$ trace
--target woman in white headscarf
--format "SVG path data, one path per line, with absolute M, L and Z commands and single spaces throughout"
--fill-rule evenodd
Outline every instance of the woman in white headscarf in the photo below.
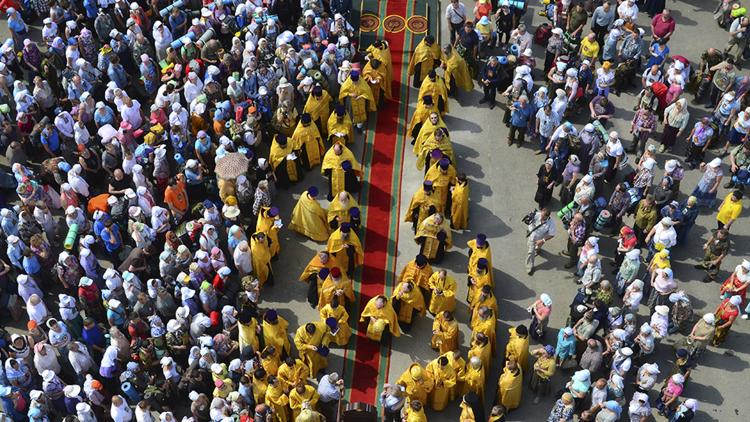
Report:
M 195 98 L 197 98 L 201 93 L 203 89 L 204 85 L 202 81 L 195 72 L 189 72 L 188 75 L 187 81 L 185 82 L 183 92 L 185 97 L 188 104 L 191 104 Z
M 138 205 L 142 210 L 146 218 L 150 218 L 152 214 L 152 209 L 155 205 L 155 201 L 152 195 L 149 191 L 146 186 L 138 186 L 136 193 L 137 195 L 137 201 Z
M 677 408 L 670 422 L 688 422 L 693 420 L 698 409 L 698 402 L 694 399 L 688 399 L 681 403 Z
M 100 365 L 99 372 L 102 377 L 110 379 L 114 379 L 116 374 L 117 370 L 118 348 L 116 344 L 111 344 L 105 349 Z
M 629 404 L 628 410 L 630 422 L 644 422 L 650 419 L 652 412 L 649 402 L 649 398 L 647 394 L 640 392 L 635 392 Z
M 75 164 L 68 173 L 67 177 L 68 183 L 71 187 L 73 191 L 84 197 L 88 198 L 89 194 L 89 185 L 86 181 L 81 175 L 82 171 L 82 166 L 79 164 Z
M 91 407 L 88 403 L 82 403 L 84 402 L 76 404 L 76 415 L 79 422 L 98 422 L 96 416 Z
M 112 397 L 112 402 L 110 410 L 110 416 L 114 422 L 129 422 L 133 420 L 133 413 L 128 404 L 126 400 L 120 395 L 116 395 Z
M 39 287 L 35 280 L 25 274 L 19 274 L 16 279 L 18 286 L 18 295 L 22 298 L 24 302 L 28 302 L 31 297 L 35 295 L 40 298 L 44 296 L 44 294 Z
M 43 373 L 46 370 L 50 370 L 56 373 L 60 373 L 61 369 L 60 363 L 58 361 L 54 347 L 46 343 L 37 343 L 34 347 L 34 366 L 39 374 Z
M 173 40 L 173 36 L 169 28 L 160 21 L 157 20 L 154 24 L 152 33 L 154 41 L 154 46 L 156 50 L 156 54 L 159 61 L 163 60 L 166 55 L 166 51 L 167 47 L 169 47 Z
M 199 242 L 201 249 L 207 252 L 211 251 L 214 247 L 218 246 L 219 238 L 217 231 L 213 225 L 207 224 L 203 226 L 203 227 Z
M 150 183 L 146 177 L 143 173 L 143 167 L 139 164 L 135 164 L 132 169 L 133 173 L 132 176 L 133 180 L 133 184 L 138 188 L 143 187 L 150 188 Z
M 236 267 L 241 278 L 252 273 L 252 258 L 250 248 L 247 240 L 242 240 L 237 246 L 233 253 L 233 259 Z
M 639 306 L 643 298 L 643 294 L 644 282 L 639 279 L 635 279 L 626 289 L 623 298 L 623 310 L 629 309 L 634 312 L 637 312 Z
M 27 302 L 26 301 L 27 312 L 29 319 L 34 321 L 40 325 L 44 323 L 46 319 L 50 316 L 49 312 L 46 306 L 42 300 L 40 296 L 34 293 L 29 298 Z

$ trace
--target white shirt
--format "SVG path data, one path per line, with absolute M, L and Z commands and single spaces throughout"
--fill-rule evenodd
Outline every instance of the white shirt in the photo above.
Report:
M 606 145 L 606 150 L 608 155 L 615 158 L 624 155 L 624 149 L 620 141 L 618 140 L 615 142 L 609 140 Z
M 636 22 L 638 17 L 639 9 L 635 3 L 631 6 L 628 5 L 627 2 L 623 2 L 617 9 L 617 12 L 620 18 L 625 19 L 629 18 L 632 22 Z
M 655 232 L 653 238 L 654 243 L 660 243 L 664 245 L 667 249 L 677 244 L 677 240 L 675 228 L 671 226 L 665 228 L 663 224 L 660 223 L 656 225 Z
M 69 349 L 68 356 L 68 360 L 70 361 L 71 365 L 77 374 L 82 374 L 87 372 L 95 365 L 87 350 L 85 345 L 78 343 L 79 351 L 75 352 Z
M 64 136 L 68 138 L 74 138 L 74 121 L 71 115 L 66 110 L 55 117 L 54 123 L 59 132 Z
M 445 17 L 453 24 L 460 24 L 464 22 L 466 18 L 466 9 L 463 3 L 460 2 L 455 5 L 453 3 L 449 3 L 446 9 Z
M 528 227 L 528 231 L 534 230 L 528 237 L 530 241 L 537 241 L 549 236 L 555 236 L 556 232 L 555 224 L 551 216 L 540 226 L 541 222 L 541 213 L 537 212 L 535 216 L 534 220 Z
M 195 98 L 200 94 L 203 88 L 203 82 L 199 79 L 196 78 L 196 82 L 194 83 L 189 80 L 185 82 L 183 92 L 186 100 L 188 104 L 192 103 Z
M 743 111 L 738 114 L 738 117 L 735 122 L 734 129 L 738 132 L 742 134 L 747 134 L 750 129 L 750 115 L 744 111 Z
M 58 27 L 56 23 L 52 22 L 49 27 L 47 25 L 43 25 L 42 30 L 42 36 L 44 40 L 50 39 L 50 43 L 49 41 L 48 44 L 51 43 L 51 39 L 54 39 L 57 35 Z
M 565 129 L 565 125 L 560 125 L 554 132 L 549 140 L 554 143 L 561 137 L 564 136 L 573 135 L 571 136 L 576 137 L 578 136 L 578 132 L 574 127 L 570 129 Z
M 141 108 L 140 103 L 136 100 L 132 100 L 132 106 L 129 106 L 123 102 L 121 110 L 121 117 L 132 125 L 133 129 L 138 128 L 142 125 Z
M 85 125 L 81 126 L 82 125 L 75 124 L 73 128 L 74 132 L 74 139 L 77 144 L 82 145 L 86 145 L 90 138 L 90 134 L 88 130 Z

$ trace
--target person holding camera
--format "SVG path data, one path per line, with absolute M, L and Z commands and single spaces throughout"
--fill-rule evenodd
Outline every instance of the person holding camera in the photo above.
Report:
M 549 209 L 544 208 L 534 213 L 532 218 L 525 218 L 524 221 L 528 225 L 527 230 L 527 245 L 528 249 L 525 264 L 528 275 L 532 275 L 534 271 L 534 261 L 535 257 L 541 250 L 544 244 L 555 236 L 556 230 L 554 222 L 551 218 Z

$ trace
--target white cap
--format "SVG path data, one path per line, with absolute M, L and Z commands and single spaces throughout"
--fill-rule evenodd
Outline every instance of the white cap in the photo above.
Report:
M 654 167 L 656 163 L 656 160 L 652 158 L 648 158 L 644 161 L 643 166 L 643 167 L 649 170 L 653 170 Z

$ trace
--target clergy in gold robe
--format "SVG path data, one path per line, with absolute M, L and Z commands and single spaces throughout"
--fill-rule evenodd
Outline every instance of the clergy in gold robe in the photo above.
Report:
M 439 197 L 435 194 L 432 181 L 428 180 L 423 182 L 422 189 L 415 192 L 410 201 L 404 220 L 406 222 L 411 222 L 415 232 L 424 220 L 431 215 L 442 211 L 442 205 Z
M 458 341 L 459 329 L 458 324 L 454 317 L 452 312 L 448 311 L 444 311 L 436 315 L 432 325 L 432 331 L 431 348 L 438 350 L 440 354 L 443 354 L 455 350 L 458 346 Z
M 509 358 L 498 381 L 498 388 L 497 403 L 502 405 L 508 410 L 516 409 L 520 406 L 523 388 L 523 373 L 520 367 L 513 358 Z
M 479 356 L 472 356 L 469 360 L 464 378 L 464 393 L 471 391 L 478 395 L 480 397 L 484 397 L 485 387 L 485 369 Z
M 442 261 L 445 251 L 452 247 L 452 234 L 447 220 L 439 213 L 435 213 L 424 219 L 417 230 L 415 236 L 415 242 L 420 244 L 420 253 L 426 256 L 428 260 L 434 263 L 439 263 Z
M 428 168 L 424 180 L 430 180 L 433 185 L 433 190 L 438 197 L 442 206 L 443 210 L 447 211 L 451 210 L 451 199 L 450 190 L 454 182 L 455 182 L 456 172 L 455 168 L 447 157 L 443 157 L 436 163 Z
M 452 276 L 448 275 L 446 270 L 440 270 L 433 273 L 428 280 L 428 287 L 431 293 L 428 311 L 433 315 L 437 315 L 445 311 L 454 312 L 456 305 L 455 295 L 457 290 L 457 284 L 455 280 Z
M 354 142 L 353 123 L 344 105 L 339 104 L 334 109 L 334 110 L 329 117 L 327 123 L 328 140 L 332 143 L 337 142 L 342 142 L 346 144 Z
M 447 132 L 447 127 L 439 113 L 434 110 L 423 123 L 413 143 L 413 153 L 418 156 L 426 139 L 432 135 L 437 128 L 444 128 Z
M 302 282 L 308 283 L 307 296 L 308 303 L 313 307 L 317 307 L 319 294 L 318 293 L 322 285 L 323 280 L 328 276 L 328 272 L 332 268 L 338 266 L 338 262 L 335 257 L 326 251 L 321 251 L 316 254 L 309 262 L 298 279 Z M 316 276 L 324 269 L 326 270 L 325 276 L 321 278 Z
M 279 217 L 279 209 L 276 207 L 261 207 L 258 213 L 256 224 L 256 233 L 259 232 L 265 233 L 269 241 L 269 245 L 272 258 L 276 258 L 280 252 L 280 245 L 278 233 L 281 226 L 281 221 Z
M 477 272 L 479 260 L 483 259 L 494 287 L 493 267 L 492 262 L 492 253 L 490 245 L 485 234 L 479 232 L 475 238 L 467 242 L 469 259 L 467 267 L 467 273 L 471 274 Z
M 487 260 L 481 257 L 477 264 L 477 268 L 468 275 L 468 288 L 467 301 L 473 309 L 481 305 L 481 300 L 475 299 L 485 290 L 485 286 L 489 292 L 492 292 L 494 285 L 492 281 L 488 267 Z
M 447 357 L 456 374 L 456 384 L 451 390 L 451 400 L 463 395 L 465 374 L 467 365 L 465 360 L 462 356 L 458 345 L 456 347 L 453 351 L 448 352 L 442 355 Z
M 287 332 L 289 323 L 285 318 L 279 315 L 275 309 L 269 309 L 264 313 L 261 326 L 261 330 L 266 348 L 270 346 L 274 346 L 274 355 L 280 357 L 283 355 L 289 355 L 291 351 L 290 340 Z
M 518 326 L 509 328 L 509 338 L 505 352 L 505 358 L 508 359 L 513 358 L 524 371 L 528 370 L 529 360 L 529 340 L 527 327 L 523 324 Z
M 368 112 L 373 112 L 377 109 L 372 92 L 369 85 L 361 78 L 358 71 L 352 70 L 346 81 L 342 84 L 339 95 L 339 101 L 348 105 L 351 111 L 353 123 L 361 129 L 366 121 Z
M 261 366 L 268 374 L 276 376 L 278 374 L 278 370 L 281 365 L 280 353 L 277 353 L 275 347 L 271 345 L 267 345 L 261 352 L 260 356 L 261 358 L 260 362 Z
M 278 371 L 278 378 L 281 384 L 283 391 L 287 393 L 291 391 L 297 384 L 305 382 L 309 376 L 310 370 L 303 360 L 297 358 L 287 357 L 284 362 L 280 367 Z
M 431 408 L 436 411 L 441 411 L 445 409 L 450 401 L 451 390 L 456 384 L 456 374 L 452 365 L 451 365 L 447 356 L 440 356 L 427 364 L 425 371 L 430 374 L 434 381 L 434 387 L 428 396 Z
M 401 374 L 396 383 L 404 388 L 406 396 L 411 400 L 417 400 L 423 403 L 428 403 L 428 396 L 434 387 L 434 380 L 429 372 L 424 370 L 421 365 L 417 363 L 414 363 Z
M 248 312 L 243 312 L 238 315 L 238 339 L 240 352 L 248 350 L 256 351 L 259 350 L 259 340 L 257 330 L 257 320 Z
M 360 240 L 356 233 L 352 231 L 350 223 L 342 223 L 330 236 L 327 243 L 327 251 L 336 257 L 343 271 L 351 278 L 355 268 L 363 263 L 364 258 L 364 254 Z
M 418 254 L 414 259 L 407 263 L 407 264 L 402 270 L 397 279 L 397 284 L 405 280 L 410 280 L 422 290 L 423 295 L 428 302 L 430 293 L 429 286 L 429 279 L 432 274 L 432 268 L 425 256 Z
M 365 66 L 362 73 L 362 76 L 370 87 L 374 100 L 375 104 L 380 104 L 382 94 L 386 99 L 390 99 L 390 88 L 386 93 L 386 86 L 388 83 L 386 75 L 386 70 L 381 61 L 377 59 L 371 59 Z
M 253 397 L 256 403 L 265 403 L 265 399 L 268 386 L 268 378 L 269 374 L 265 369 L 261 367 L 262 368 L 256 368 L 252 375 L 252 381 L 251 383 L 252 387 Z
M 399 322 L 403 329 L 407 331 L 411 326 L 415 315 L 423 316 L 426 308 L 425 302 L 420 289 L 416 287 L 414 283 L 410 280 L 405 280 L 400 283 L 394 288 L 394 292 L 392 298 L 393 305 L 397 312 Z
M 485 306 L 478 309 L 478 317 L 471 323 L 471 327 L 474 334 L 481 333 L 487 337 L 491 352 L 491 356 L 495 354 L 496 342 L 496 330 L 497 314 L 490 308 Z
M 408 76 L 414 76 L 413 83 L 414 87 L 419 88 L 422 81 L 439 63 L 442 53 L 439 46 L 432 35 L 427 35 L 422 39 L 413 52 L 408 65 Z
M 265 403 L 272 408 L 272 420 L 275 422 L 285 422 L 290 421 L 289 416 L 290 412 L 289 405 L 289 399 L 282 386 L 282 382 L 274 376 L 268 376 L 268 384 L 265 397 Z
M 481 422 L 476 416 L 474 410 L 470 404 L 467 400 L 468 393 L 462 400 L 459 406 L 460 409 L 459 422 Z M 476 395 L 472 396 L 478 401 L 479 399 Z
M 426 415 L 424 411 L 424 406 L 422 401 L 416 400 L 408 400 L 404 407 L 403 416 L 403 422 L 427 422 L 428 420 Z
M 489 343 L 489 337 L 483 333 L 479 332 L 473 332 L 472 339 L 468 355 L 468 359 L 470 360 L 475 357 L 479 358 L 481 360 L 482 368 L 490 368 L 493 355 L 492 347 Z
M 417 170 L 428 170 L 433 166 L 438 163 L 444 158 L 448 159 L 450 163 L 456 162 L 453 149 L 447 129 L 443 128 L 437 128 L 432 134 L 425 139 L 417 156 L 416 164 Z
M 353 290 L 353 285 L 352 281 L 347 275 L 343 273 L 339 267 L 333 267 L 330 271 L 329 275 L 324 281 L 319 291 L 319 296 L 318 309 L 321 309 L 325 306 L 331 303 L 333 298 L 337 297 L 344 306 L 353 302 L 355 298 Z
M 303 403 L 307 403 L 311 409 L 314 409 L 318 402 L 320 397 L 315 387 L 300 382 L 289 394 L 289 405 L 292 411 L 292 420 L 296 421 L 303 408 Z
M 271 264 L 272 254 L 268 236 L 263 232 L 258 231 L 252 235 L 250 241 L 250 249 L 252 260 L 253 273 L 258 278 L 261 287 L 267 282 L 272 285 L 274 281 L 272 268 Z
M 351 215 L 350 210 L 354 208 L 358 209 L 359 205 L 354 197 L 348 191 L 343 191 L 335 195 L 328 208 L 328 225 L 334 230 L 338 228 L 341 223 L 351 223 Z
M 313 124 L 311 116 L 307 113 L 303 113 L 300 120 L 293 133 L 291 139 L 293 150 L 299 155 L 300 163 L 307 171 L 320 164 L 325 150 L 321 136 L 317 126 Z
M 434 101 L 437 101 L 438 110 L 442 116 L 449 112 L 448 99 L 448 91 L 444 79 L 437 74 L 433 68 L 428 74 L 426 78 L 424 78 L 420 86 L 418 98 L 421 98 L 426 95 L 431 95 Z
M 329 350 L 328 346 L 331 340 L 329 327 L 323 322 L 319 321 L 315 321 L 306 324 L 302 326 L 295 332 L 294 343 L 303 361 L 309 369 L 309 377 L 315 378 L 318 372 L 325 369 L 329 363 L 327 358 Z
M 448 88 L 450 94 L 456 95 L 456 88 L 466 92 L 473 91 L 473 81 L 466 62 L 454 49 L 452 45 L 446 45 L 443 49 L 442 54 L 442 66 L 444 69 L 444 75 L 445 83 Z
M 304 107 L 303 112 L 309 114 L 312 120 L 318 128 L 323 138 L 327 138 L 328 134 L 328 127 L 327 123 L 331 110 L 331 104 L 333 100 L 329 93 L 319 85 L 313 87 L 311 95 L 309 95 Z
M 358 178 L 361 177 L 361 166 L 351 151 L 340 141 L 334 143 L 330 149 L 325 154 L 322 165 L 321 172 L 328 180 L 329 190 L 327 200 L 332 201 L 335 196 L 342 191 L 346 191 L 350 193 L 355 193 L 359 191 L 359 183 Z M 348 162 L 348 166 L 343 165 Z M 349 166 L 349 170 L 345 169 Z
M 276 184 L 281 188 L 287 188 L 291 184 L 300 180 L 302 170 L 299 164 L 299 159 L 294 152 L 292 143 L 289 142 L 287 136 L 282 134 L 277 134 L 273 139 L 269 154 L 269 160 L 273 169 L 276 180 Z
M 386 297 L 381 295 L 373 298 L 369 300 L 366 306 L 360 315 L 360 322 L 368 322 L 366 334 L 368 338 L 379 343 L 383 338 L 383 334 L 387 332 L 389 336 L 400 337 L 401 332 L 396 313 L 392 305 Z
M 317 200 L 318 190 L 316 186 L 310 186 L 308 190 L 302 193 L 293 210 L 290 223 L 288 228 L 318 242 L 326 242 L 330 234 L 330 229 L 327 222 L 327 214 Z
M 420 97 L 414 113 L 411 118 L 408 130 L 412 138 L 416 138 L 418 135 L 424 123 L 429 120 L 430 113 L 438 113 L 437 105 L 431 95 L 425 95 L 424 97 Z
M 455 230 L 464 230 L 468 229 L 469 207 L 469 192 L 470 192 L 467 179 L 465 173 L 459 173 L 453 186 L 451 189 L 451 227 Z
M 370 59 L 376 59 L 380 61 L 385 69 L 385 79 L 383 85 L 385 92 L 386 98 L 390 99 L 392 96 L 392 89 L 391 87 L 393 79 L 392 58 L 390 49 L 387 40 L 376 40 L 374 43 L 367 47 L 366 51 Z
M 330 328 L 334 343 L 339 346 L 346 346 L 348 343 L 352 333 L 349 323 L 349 315 L 345 308 L 340 303 L 338 297 L 334 296 L 330 303 L 320 309 L 320 314 L 321 318 Z

